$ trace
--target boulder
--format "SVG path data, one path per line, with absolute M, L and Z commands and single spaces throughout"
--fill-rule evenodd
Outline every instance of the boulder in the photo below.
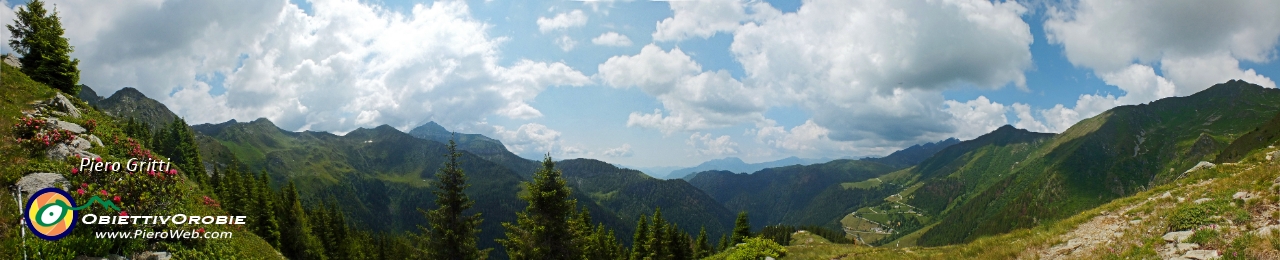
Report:
M 65 112 L 69 117 L 76 118 L 80 118 L 80 111 L 75 107 L 73 103 L 60 92 L 59 91 L 54 98 L 50 100 L 50 106 L 58 111 Z
M 75 151 L 73 147 L 64 143 L 58 143 L 49 147 L 46 151 L 46 155 L 48 159 L 55 161 L 61 161 L 72 155 Z
M 16 56 L 12 54 L 9 54 L 4 56 L 3 61 L 4 63 L 14 67 L 17 68 L 21 68 L 22 66 L 20 61 Z
M 1175 242 L 1179 243 L 1189 238 L 1193 233 L 1193 231 L 1179 231 L 1166 233 L 1163 237 L 1164 240 L 1170 242 Z
M 74 137 L 70 143 L 70 145 L 73 149 L 78 150 L 86 150 L 91 149 L 92 145 L 90 141 L 83 138 L 78 137 Z
M 54 173 L 42 172 L 40 173 L 31 173 L 19 179 L 15 185 L 19 192 L 26 193 L 34 192 L 44 188 L 53 187 L 57 187 L 65 189 L 69 186 L 69 182 L 60 174 Z
M 87 139 L 91 141 L 94 146 L 96 146 L 100 147 L 104 146 L 100 138 L 96 137 L 97 136 L 90 134 L 92 135 L 88 135 Z
M 1246 201 L 1254 198 L 1255 197 L 1251 194 L 1247 192 L 1241 191 L 1234 194 L 1233 194 L 1232 198 L 1235 199 L 1242 200 L 1246 200 Z
M 1200 245 L 1199 244 L 1191 243 L 1178 243 L 1176 247 L 1179 252 L 1184 252 L 1192 250 L 1199 249 Z
M 1211 201 L 1211 199 L 1207 198 L 1201 198 L 1194 201 L 1195 204 L 1200 204 Z
M 56 118 L 46 118 L 47 126 L 53 129 L 62 129 L 67 130 L 73 133 L 78 134 L 84 133 L 86 130 L 85 128 L 77 124 L 60 120 Z
M 1183 173 L 1185 174 L 1190 173 L 1201 170 L 1210 169 L 1211 169 L 1217 166 L 1216 165 L 1212 163 L 1206 161 L 1202 161 L 1188 170 Z
M 1184 257 L 1192 259 L 1206 260 L 1211 259 L 1215 259 L 1219 258 L 1218 252 L 1215 250 L 1192 250 L 1183 255 Z
M 172 255 L 168 252 L 155 252 L 147 251 L 134 255 L 133 259 L 140 260 L 168 260 L 172 259 Z

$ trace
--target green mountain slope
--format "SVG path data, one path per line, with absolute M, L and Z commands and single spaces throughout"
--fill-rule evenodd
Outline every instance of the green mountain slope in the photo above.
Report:
M 1238 161 L 1246 156 L 1251 152 L 1263 148 L 1276 145 L 1280 138 L 1280 112 L 1270 120 L 1231 142 L 1215 159 L 1214 163 L 1226 163 Z
M 897 189 L 891 184 L 886 184 L 867 189 L 847 187 L 840 184 L 865 181 L 893 171 L 893 167 L 875 162 L 845 159 L 819 164 L 801 166 L 799 165 L 766 169 L 750 174 L 737 174 L 725 171 L 710 171 L 697 174 L 689 182 L 723 204 L 731 211 L 749 211 L 752 227 L 759 228 L 770 224 L 785 223 L 796 225 L 825 225 L 834 227 L 841 216 L 868 203 L 877 202 Z
M 291 181 L 297 184 L 300 194 L 310 202 L 317 203 L 324 199 L 334 199 L 351 218 L 363 226 L 382 231 L 416 231 L 418 225 L 425 225 L 425 220 L 417 209 L 433 209 L 434 195 L 430 193 L 429 182 L 443 162 L 446 149 L 443 144 L 413 137 L 387 126 L 370 129 L 359 129 L 342 136 L 321 132 L 289 132 L 280 129 L 265 118 L 246 123 L 229 122 L 216 125 L 208 124 L 193 126 L 195 130 L 211 137 L 224 146 L 252 171 L 266 170 L 272 177 L 275 184 Z M 486 220 L 481 224 L 480 242 L 482 247 L 498 247 L 493 239 L 503 236 L 500 223 L 514 221 L 514 212 L 522 210 L 525 204 L 516 197 L 522 178 L 506 168 L 469 153 L 464 153 L 461 159 L 463 168 L 469 177 L 471 186 L 466 192 L 476 203 L 474 209 L 482 214 Z
M 1233 141 L 1280 112 L 1280 90 L 1268 89 L 1241 81 L 1230 81 L 1190 96 L 1162 99 L 1148 104 L 1118 107 L 1078 123 L 1069 129 L 1050 138 L 1010 138 L 1008 142 L 983 142 L 983 138 L 997 140 L 1002 129 L 985 136 L 953 146 L 908 171 L 909 175 L 918 176 L 918 187 L 901 193 L 910 203 L 937 217 L 916 227 L 920 230 L 906 242 L 924 245 L 942 245 L 966 242 L 984 236 L 1003 233 L 1064 218 L 1123 196 L 1127 196 L 1176 179 L 1197 162 L 1211 160 Z M 900 236 L 915 230 L 898 230 Z
M 678 225 L 687 233 L 696 233 L 704 226 L 713 237 L 729 233 L 735 213 L 724 208 L 717 201 L 683 180 L 661 180 L 653 178 L 637 170 L 622 169 L 605 162 L 589 159 L 574 159 L 558 162 L 557 166 L 562 169 L 566 181 L 575 185 L 574 191 L 590 197 L 590 202 L 613 211 L 624 220 L 634 220 L 643 214 L 653 214 L 655 208 L 661 208 L 666 219 Z

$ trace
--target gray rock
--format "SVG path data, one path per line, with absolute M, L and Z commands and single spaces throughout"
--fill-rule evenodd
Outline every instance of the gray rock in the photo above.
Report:
M 1199 249 L 1200 245 L 1193 243 L 1180 243 L 1176 245 L 1178 252 L 1184 252 L 1192 250 Z
M 1246 201 L 1254 198 L 1255 197 L 1251 194 L 1247 192 L 1241 191 L 1241 192 L 1234 193 L 1232 197 L 1233 199 L 1246 200 Z
M 90 152 L 84 151 L 75 151 L 74 150 L 73 155 L 77 156 L 80 158 L 98 159 L 100 156 Z
M 1273 232 L 1275 232 L 1280 231 L 1280 225 L 1268 225 L 1270 226 L 1265 226 L 1258 229 L 1254 231 L 1257 235 L 1266 237 L 1267 236 L 1271 236 Z
M 146 252 L 140 253 L 134 256 L 133 259 L 138 260 L 168 260 L 172 259 L 172 255 L 168 252 L 152 252 L 148 251 Z
M 1274 151 L 1270 153 L 1267 154 L 1266 159 L 1269 161 L 1273 160 L 1275 158 L 1280 158 L 1280 150 L 1276 151 Z
M 1201 198 L 1194 201 L 1195 204 L 1200 204 L 1211 201 L 1211 199 L 1207 198 Z
M 1211 169 L 1217 166 L 1216 165 L 1212 163 L 1206 161 L 1202 161 L 1188 170 L 1183 173 L 1185 174 L 1201 170 L 1210 169 Z
M 80 118 L 80 111 L 75 107 L 73 103 L 60 92 L 50 101 L 52 107 L 60 111 L 67 113 L 69 117 L 76 118 Z
M 1215 259 L 1219 258 L 1218 252 L 1215 250 L 1192 250 L 1183 255 L 1184 257 L 1192 259 L 1198 259 L 1202 260 Z
M 63 160 L 72 155 L 75 151 L 71 146 L 64 143 L 58 143 L 49 147 L 46 151 L 46 155 L 48 159 L 55 161 L 59 161 Z
M 70 143 L 70 145 L 73 149 L 81 151 L 91 149 L 92 145 L 90 141 L 83 138 L 78 137 L 74 137 Z
M 94 146 L 101 147 L 103 147 L 104 146 L 100 138 L 96 137 L 96 136 L 91 134 L 90 136 L 89 134 L 87 139 L 91 141 L 92 142 Z
M 3 61 L 4 63 L 14 67 L 17 68 L 21 68 L 22 66 L 20 61 L 16 56 L 12 54 L 9 54 L 4 56 Z
M 77 124 L 60 120 L 56 118 L 46 118 L 47 123 L 48 127 L 56 129 L 62 129 L 67 130 L 73 133 L 78 134 L 84 133 L 87 130 L 81 126 Z
M 40 189 L 51 187 L 57 187 L 65 189 L 70 185 L 63 175 L 55 173 L 42 172 L 40 173 L 31 173 L 19 179 L 15 186 L 18 188 L 19 192 L 29 193 L 37 191 Z
M 1176 242 L 1180 243 L 1190 237 L 1193 233 L 1193 231 L 1179 231 L 1166 233 L 1163 237 L 1164 240 L 1170 242 Z

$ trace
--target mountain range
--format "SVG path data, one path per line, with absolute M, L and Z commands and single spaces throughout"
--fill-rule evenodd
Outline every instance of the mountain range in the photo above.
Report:
M 589 210 L 594 219 L 625 235 L 634 230 L 630 223 L 660 207 L 673 223 L 691 233 L 704 226 L 714 237 L 728 232 L 735 212 L 748 211 L 754 228 L 775 224 L 816 225 L 842 228 L 864 243 L 931 246 L 955 244 L 1057 221 L 1108 202 L 1183 178 L 1187 169 L 1202 161 L 1230 161 L 1275 141 L 1280 127 L 1280 91 L 1233 79 L 1187 97 L 1166 98 L 1146 104 L 1117 107 L 1080 122 L 1060 134 L 1038 133 L 1006 126 L 968 141 L 953 139 L 913 146 L 880 158 L 842 159 L 818 162 L 792 157 L 777 161 L 752 164 L 730 157 L 671 172 L 668 181 L 593 159 L 562 160 L 558 164 L 581 206 Z M 356 130 L 341 136 L 322 132 L 282 130 L 264 118 L 248 122 L 193 125 L 210 170 L 238 166 L 254 171 L 266 171 L 276 185 L 294 181 L 307 202 L 337 201 L 356 223 L 378 230 L 406 231 L 424 223 L 416 208 L 433 208 L 429 185 L 443 158 L 444 141 L 455 140 L 464 152 L 463 167 L 474 183 L 468 194 L 477 201 L 475 210 L 485 216 L 480 240 L 482 246 L 497 247 L 491 241 L 501 235 L 500 223 L 511 221 L 524 203 L 515 197 L 539 163 L 511 154 L 500 141 L 482 135 L 454 133 L 432 122 L 405 132 L 386 126 Z M 125 89 L 93 104 L 114 115 L 159 123 L 173 114 L 135 90 Z

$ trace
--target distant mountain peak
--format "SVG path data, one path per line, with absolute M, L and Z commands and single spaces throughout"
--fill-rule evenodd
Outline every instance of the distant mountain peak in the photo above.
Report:
M 130 87 L 125 87 L 113 93 L 112 98 L 114 98 L 117 96 L 123 97 L 146 98 L 145 94 L 134 88 Z
M 268 119 L 264 117 L 260 117 L 248 123 L 250 124 L 257 125 L 264 125 L 275 126 L 273 122 Z

